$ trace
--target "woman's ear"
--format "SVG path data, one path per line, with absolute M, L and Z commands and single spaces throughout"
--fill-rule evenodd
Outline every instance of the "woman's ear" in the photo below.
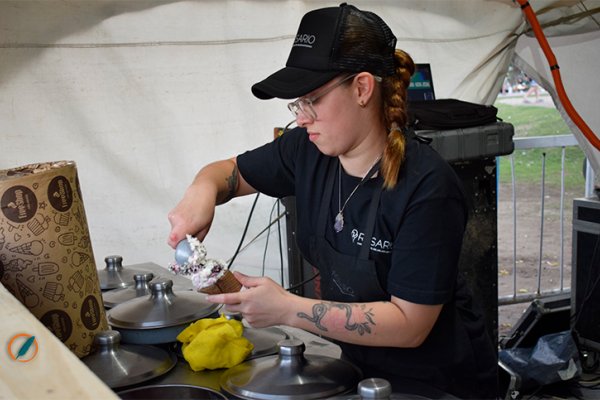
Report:
M 357 90 L 357 99 L 358 103 L 361 107 L 365 107 L 369 102 L 372 99 L 374 90 L 376 84 L 375 77 L 371 74 L 367 72 L 362 72 L 357 75 L 355 79 Z

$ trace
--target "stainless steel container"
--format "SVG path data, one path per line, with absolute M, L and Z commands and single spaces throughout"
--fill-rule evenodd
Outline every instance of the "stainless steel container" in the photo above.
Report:
M 123 391 L 117 393 L 121 399 L 127 400 L 130 399 L 153 399 L 157 400 L 178 399 L 192 399 L 215 400 L 227 400 L 227 398 L 222 394 L 211 389 L 198 386 L 179 384 L 169 384 L 167 385 L 153 385 L 130 389 Z
M 176 365 L 177 359 L 175 355 L 157 347 L 151 346 L 127 344 L 121 344 L 121 336 L 119 331 L 100 331 L 94 338 L 95 351 L 81 360 L 107 385 L 113 389 L 122 388 L 142 383 L 167 373 Z
M 355 389 L 362 376 L 360 370 L 352 364 L 344 360 L 318 355 L 304 355 L 305 346 L 302 341 L 295 339 L 290 339 L 279 342 L 279 354 L 250 360 L 229 369 L 222 374 L 220 380 L 221 389 L 237 398 L 259 400 L 298 400 L 321 399 L 349 392 Z
M 118 255 L 113 255 L 105 257 L 105 268 L 97 271 L 101 290 L 109 290 L 119 288 L 124 288 L 133 285 L 133 277 L 135 274 L 146 273 L 150 272 L 134 269 L 124 268 L 122 264 L 123 258 Z
M 107 311 L 108 322 L 112 327 L 120 332 L 124 343 L 145 344 L 151 344 L 168 343 L 176 341 L 177 335 L 191 323 L 199 319 L 215 316 L 220 305 L 211 303 L 205 300 L 206 295 L 193 291 L 185 291 L 174 293 L 172 289 L 173 284 L 172 280 L 159 279 L 151 281 L 150 286 L 151 294 L 147 297 L 136 298 L 122 303 Z

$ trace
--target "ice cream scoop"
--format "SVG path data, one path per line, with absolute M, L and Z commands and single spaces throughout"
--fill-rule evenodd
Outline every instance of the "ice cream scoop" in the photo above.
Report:
M 175 251 L 175 259 L 176 263 L 180 265 L 184 265 L 188 263 L 189 257 L 193 255 L 193 251 L 187 239 L 182 239 L 177 245 Z

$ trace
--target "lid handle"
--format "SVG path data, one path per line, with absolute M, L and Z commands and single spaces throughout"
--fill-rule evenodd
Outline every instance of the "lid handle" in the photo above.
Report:
M 154 300 L 161 300 L 164 298 L 170 299 L 168 298 L 176 297 L 172 289 L 173 285 L 173 281 L 170 279 L 159 278 L 152 281 L 148 284 L 151 292 L 150 298 Z
M 121 341 L 121 336 L 120 332 L 113 330 L 104 330 L 97 333 L 94 338 L 94 343 L 97 347 L 97 351 L 101 353 L 114 351 L 118 349 Z
M 150 273 L 144 273 L 134 274 L 133 277 L 136 289 L 146 289 L 148 286 L 148 282 L 149 282 L 154 278 L 154 274 L 149 272 Z
M 389 399 L 392 393 L 391 384 L 387 380 L 380 378 L 369 378 L 361 381 L 358 385 L 358 393 L 361 399 Z
M 118 271 L 122 270 L 122 263 L 123 259 L 121 256 L 117 255 L 112 255 L 110 256 L 106 256 L 105 259 L 106 269 L 109 271 Z
M 306 358 L 304 357 L 305 345 L 303 341 L 298 339 L 285 339 L 278 342 L 279 354 L 278 359 L 278 363 L 280 367 L 285 368 L 295 369 L 300 365 L 306 364 Z

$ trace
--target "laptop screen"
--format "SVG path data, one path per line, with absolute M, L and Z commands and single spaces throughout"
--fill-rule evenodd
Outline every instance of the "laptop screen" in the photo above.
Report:
M 408 101 L 414 101 L 435 100 L 435 95 L 431 71 L 430 64 L 416 64 L 415 72 L 411 78 L 410 84 L 408 90 Z

